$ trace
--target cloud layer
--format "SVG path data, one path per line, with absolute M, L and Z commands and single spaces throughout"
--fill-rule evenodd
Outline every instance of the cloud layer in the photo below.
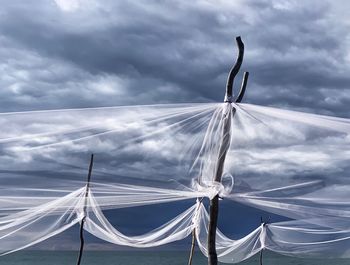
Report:
M 226 77 L 236 55 L 234 36 L 241 35 L 246 47 L 243 69 L 251 73 L 245 101 L 257 104 L 281 106 L 289 108 L 305 109 L 315 112 L 346 116 L 350 97 L 347 92 L 350 67 L 348 21 L 344 13 L 346 3 L 310 1 L 306 3 L 287 1 L 282 4 L 278 1 L 195 1 L 190 3 L 149 1 L 103 1 L 73 1 L 57 0 L 32 3 L 28 1 L 13 1 L 4 3 L 0 15 L 0 62 L 1 111 L 37 109 L 46 109 L 169 102 L 195 102 L 222 101 Z

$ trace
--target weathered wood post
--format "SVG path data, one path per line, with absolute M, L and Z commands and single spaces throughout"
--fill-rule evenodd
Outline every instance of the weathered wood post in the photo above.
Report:
M 188 265 L 192 265 L 192 262 L 194 254 L 195 247 L 196 235 L 196 229 L 195 227 L 192 231 L 192 239 L 190 253 L 189 259 L 188 261 Z M 196 210 L 198 211 L 201 204 L 204 198 L 203 196 L 200 200 L 197 197 L 197 203 L 200 203 L 198 204 L 197 204 L 197 208 Z
M 231 121 L 232 117 L 235 113 L 235 108 L 233 110 L 223 114 L 222 119 L 223 125 L 222 138 L 220 146 L 218 159 L 216 169 L 216 173 L 214 177 L 214 181 L 221 182 L 224 166 L 226 155 L 230 145 L 231 131 Z M 219 206 L 219 195 L 216 195 L 210 202 L 210 211 L 209 216 L 210 218 L 208 228 L 208 247 L 208 265 L 217 265 L 218 261 L 216 249 L 216 233 L 218 216 Z M 238 73 L 242 63 L 244 54 L 244 45 L 240 37 L 236 37 L 236 41 L 238 48 L 238 56 L 235 64 L 231 69 L 227 80 L 225 100 L 225 104 L 231 104 L 233 101 L 232 86 L 233 88 L 234 79 L 237 74 Z M 244 74 L 240 92 L 235 102 L 241 102 L 245 91 L 249 74 L 248 72 L 244 73 Z
M 195 243 L 196 231 L 197 230 L 193 229 L 192 234 L 192 238 L 191 245 L 190 254 L 188 262 L 188 265 L 192 265 L 192 263 L 195 247 Z
M 90 188 L 90 183 L 92 171 L 94 155 L 92 153 L 91 156 L 88 174 L 86 188 L 85 192 L 85 196 L 83 212 L 84 215 L 81 221 L 80 228 L 80 233 L 79 231 L 80 239 L 80 248 L 78 257 L 77 261 L 77 265 L 80 265 L 83 251 L 84 247 L 84 238 L 83 229 L 87 213 L 87 201 Z

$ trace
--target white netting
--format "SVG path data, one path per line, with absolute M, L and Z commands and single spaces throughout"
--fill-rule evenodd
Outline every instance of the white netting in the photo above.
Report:
M 125 235 L 113 227 L 108 221 L 98 206 L 96 199 L 90 193 L 89 200 L 89 207 L 91 207 L 91 211 L 89 211 L 86 220 L 86 224 L 84 227 L 88 232 L 101 239 L 118 245 L 128 246 L 142 248 L 159 246 L 186 238 L 193 231 L 193 219 L 198 205 L 195 205 L 185 211 L 164 225 L 145 234 L 137 236 L 129 236 Z
M 139 206 L 205 197 L 211 199 L 217 194 L 230 200 L 296 220 L 282 223 L 261 226 L 242 239 L 233 240 L 217 232 L 217 247 L 219 260 L 225 262 L 238 262 L 247 258 L 264 248 L 288 255 L 312 256 L 347 257 L 350 208 L 350 180 L 349 176 L 350 142 L 350 120 L 245 104 L 194 104 L 162 105 L 9 113 L 0 114 L 0 186 L 0 237 L 2 254 L 35 244 L 70 227 L 81 220 L 88 160 L 91 153 L 96 154 L 91 185 L 92 192 L 88 198 L 88 216 L 85 228 L 98 237 L 117 244 L 141 247 L 157 246 L 182 239 L 191 233 L 193 216 L 202 216 L 194 223 L 198 227 L 197 236 L 201 250 L 206 253 L 207 214 L 202 206 L 198 209 L 194 206 L 165 225 L 145 235 L 137 237 L 128 237 L 114 228 L 103 215 L 102 210 Z M 214 181 L 219 159 L 227 151 L 221 184 Z
M 43 241 L 66 230 L 80 221 L 83 217 L 81 210 L 84 204 L 82 199 L 85 191 L 85 187 L 73 192 L 63 197 L 41 205 L 0 218 L 0 251 L 2 255 L 6 254 L 26 248 Z

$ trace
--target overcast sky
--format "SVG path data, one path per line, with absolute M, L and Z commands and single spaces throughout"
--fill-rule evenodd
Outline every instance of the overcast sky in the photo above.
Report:
M 244 102 L 294 109 L 345 117 L 349 117 L 350 94 L 348 90 L 350 82 L 350 19 L 347 12 L 350 8 L 348 1 L 201 1 L 106 1 L 84 0 L 8 1 L 2 0 L 0 12 L 0 112 L 48 109 L 186 102 L 223 102 L 227 74 L 236 57 L 235 36 L 241 36 L 245 46 L 245 54 L 242 70 L 251 72 Z M 241 80 L 241 73 L 235 84 L 237 89 Z M 256 226 L 255 220 L 251 220 L 251 227 Z
M 241 35 L 246 47 L 242 69 L 251 73 L 245 102 L 266 105 L 276 105 L 294 109 L 308 109 L 314 112 L 348 117 L 347 107 L 350 102 L 350 95 L 347 91 L 350 79 L 350 45 L 347 1 L 215 1 L 144 1 L 46 0 L 42 1 L 1 1 L 0 23 L 0 108 L 2 112 L 8 111 L 158 103 L 163 102 L 197 102 L 222 101 L 227 74 L 236 56 L 235 36 Z

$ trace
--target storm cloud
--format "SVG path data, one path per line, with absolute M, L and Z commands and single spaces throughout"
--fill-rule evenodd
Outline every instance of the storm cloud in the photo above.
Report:
M 3 3 L 0 13 L 0 62 L 1 111 L 87 107 L 174 102 L 195 102 L 222 101 L 227 74 L 236 56 L 235 36 L 241 35 L 246 47 L 243 69 L 251 73 L 245 101 L 257 104 L 279 106 L 341 116 L 346 116 L 350 97 L 347 92 L 350 79 L 348 72 L 350 68 L 348 21 L 344 13 L 346 2 L 310 1 L 306 3 L 287 1 L 282 4 L 277 1 L 196 1 L 189 3 L 170 1 L 165 2 L 153 1 L 58 1 L 8 1 Z

